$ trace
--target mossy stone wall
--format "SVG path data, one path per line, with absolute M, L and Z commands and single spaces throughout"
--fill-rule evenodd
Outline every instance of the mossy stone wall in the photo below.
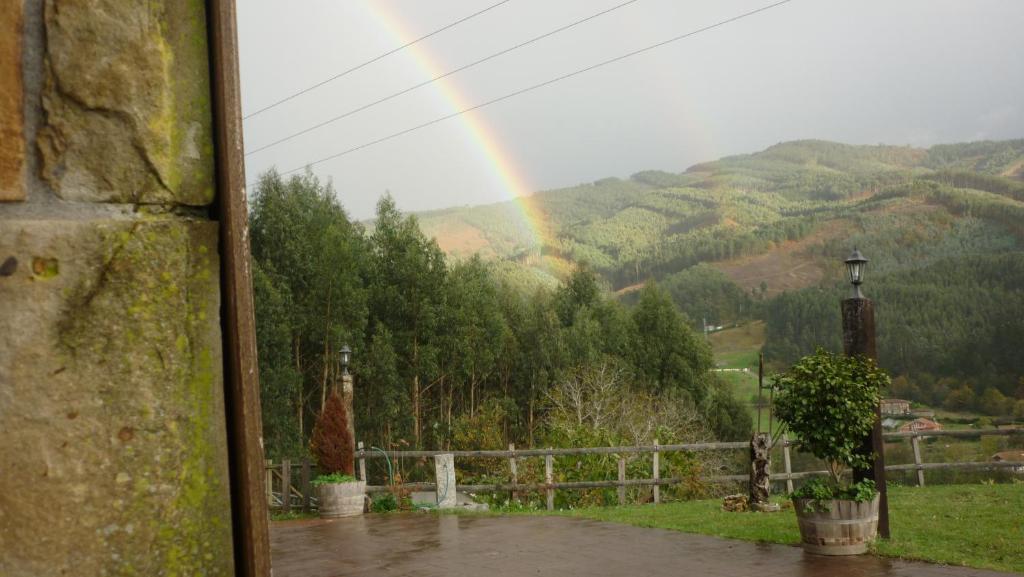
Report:
M 234 572 L 221 337 L 218 226 L 207 214 L 215 198 L 206 18 L 201 0 L 12 0 L 24 10 L 14 31 L 21 62 L 0 61 L 0 78 L 16 73 L 23 102 L 23 160 L 14 175 L 22 195 L 9 195 L 0 207 L 0 575 L 225 576 Z

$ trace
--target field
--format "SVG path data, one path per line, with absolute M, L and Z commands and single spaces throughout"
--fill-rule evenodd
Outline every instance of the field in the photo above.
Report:
M 1004 484 L 949 485 L 920 488 L 894 487 L 889 491 L 892 540 L 878 542 L 874 547 L 874 553 L 883 556 L 1024 573 L 1024 483 Z M 772 514 L 723 512 L 720 501 L 716 499 L 663 504 L 581 509 L 556 513 L 647 527 L 654 527 L 749 541 L 794 544 L 800 542 L 796 521 L 791 508 Z
M 722 371 L 717 374 L 732 386 L 739 400 L 752 404 L 758 393 L 757 371 L 758 367 L 758 354 L 763 343 L 765 327 L 763 321 L 757 321 L 713 333 L 709 336 L 714 354 L 716 368 L 725 369 L 741 369 L 746 368 L 748 372 Z

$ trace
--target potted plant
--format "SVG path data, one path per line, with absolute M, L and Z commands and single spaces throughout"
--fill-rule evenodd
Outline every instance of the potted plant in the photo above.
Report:
M 829 474 L 828 478 L 810 480 L 791 495 L 799 524 L 802 543 L 807 552 L 829 555 L 863 554 L 877 533 L 878 493 L 872 480 L 866 479 L 855 484 L 843 477 L 850 469 L 869 467 L 872 456 L 861 453 L 862 442 L 873 429 L 881 388 L 889 384 L 889 377 L 869 358 L 840 356 L 818 348 L 815 354 L 804 357 L 783 374 L 775 376 L 773 386 L 777 392 L 774 403 L 775 414 L 799 439 L 799 450 L 811 453 L 826 462 Z
M 365 492 L 365 481 L 357 481 L 354 476 L 354 443 L 348 427 L 348 415 L 343 400 L 337 392 L 332 392 L 327 399 L 324 407 L 314 427 L 311 442 L 311 450 L 317 462 L 320 473 L 312 482 L 317 491 L 320 518 L 334 518 L 360 515 L 364 512 Z

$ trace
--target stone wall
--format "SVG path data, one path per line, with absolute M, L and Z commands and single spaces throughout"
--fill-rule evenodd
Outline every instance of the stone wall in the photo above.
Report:
M 215 198 L 206 18 L 201 0 L 0 0 L 0 559 L 0 576 L 90 575 L 232 575 L 233 571 L 221 349 L 218 229 L 207 208 Z

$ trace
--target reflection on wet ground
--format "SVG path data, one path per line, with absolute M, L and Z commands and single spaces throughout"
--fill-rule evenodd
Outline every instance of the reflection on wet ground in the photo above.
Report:
M 846 577 L 956 577 L 1005 575 L 987 571 L 899 561 L 867 556 L 832 558 L 810 555 L 795 547 L 751 543 L 587 520 L 556 517 L 473 517 L 422 513 L 375 515 L 329 521 L 275 523 L 271 534 L 274 577 L 397 576 L 431 577 L 524 576 L 628 576 L 651 577 L 669 576 Z

